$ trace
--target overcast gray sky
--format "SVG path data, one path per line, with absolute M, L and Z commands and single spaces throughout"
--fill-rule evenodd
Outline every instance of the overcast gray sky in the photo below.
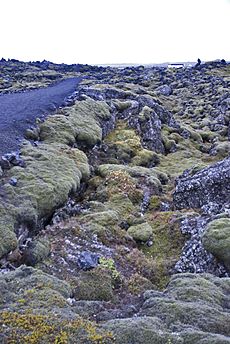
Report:
M 109 0 L 2 0 L 0 8 L 0 30 L 1 34 L 0 57 L 17 59 L 27 61 L 44 59 L 59 63 L 86 63 L 91 64 L 114 63 L 155 63 L 169 61 L 195 61 L 199 57 L 203 60 L 213 60 L 219 58 L 230 60 L 230 48 L 229 44 L 230 26 L 230 0 Z

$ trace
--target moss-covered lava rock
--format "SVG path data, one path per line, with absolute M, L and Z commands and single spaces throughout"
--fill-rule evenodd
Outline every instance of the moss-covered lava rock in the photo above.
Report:
M 1 186 L 0 203 L 0 207 L 2 214 L 0 224 L 0 249 L 1 256 L 15 248 L 15 235 L 9 232 L 14 230 L 14 226 L 18 227 L 21 225 L 27 226 L 29 230 L 33 230 L 47 220 L 51 215 L 54 210 L 64 204 L 71 192 L 75 191 L 79 188 L 81 179 L 87 179 L 89 176 L 89 168 L 87 158 L 83 152 L 77 149 L 72 149 L 65 145 L 51 144 L 40 144 L 37 148 L 28 143 L 21 150 L 21 155 L 26 164 L 25 168 L 17 166 L 12 168 L 4 174 L 5 183 Z M 12 177 L 17 181 L 15 186 L 11 185 L 9 182 Z
M 230 219 L 228 218 L 221 218 L 213 221 L 209 223 L 205 232 L 202 239 L 205 249 L 211 253 L 215 256 L 221 261 L 223 262 L 230 272 Z
M 151 239 L 153 234 L 153 230 L 151 226 L 147 223 L 144 223 L 135 225 L 129 227 L 127 233 L 135 240 L 141 242 L 146 242 Z
M 112 278 L 110 274 L 105 267 L 99 267 L 89 271 L 82 272 L 80 278 L 76 279 L 74 285 L 74 295 L 76 299 L 81 300 L 102 300 L 107 301 L 112 300 L 114 296 L 113 293 L 113 287 Z
M 102 128 L 100 124 L 109 120 L 111 116 L 108 105 L 102 101 L 98 101 L 96 102 L 88 98 L 87 100 L 78 102 L 73 106 L 64 110 L 61 112 L 49 117 L 45 122 L 40 125 L 40 139 L 48 143 L 58 142 L 73 145 L 77 141 L 79 144 L 88 145 L 90 148 L 102 140 Z

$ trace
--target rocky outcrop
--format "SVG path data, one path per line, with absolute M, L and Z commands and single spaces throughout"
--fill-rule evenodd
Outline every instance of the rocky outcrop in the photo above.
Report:
M 226 211 L 224 210 L 230 208 L 230 182 L 230 158 L 226 158 L 226 159 L 198 172 L 193 175 L 191 175 L 190 171 L 185 171 L 183 175 L 178 178 L 176 182 L 176 188 L 174 194 L 174 201 L 175 207 L 179 209 L 186 208 L 201 208 L 206 213 L 218 213 Z
M 120 89 L 116 89 L 105 85 L 102 87 L 95 88 L 89 87 L 81 87 L 76 97 L 78 99 L 85 99 L 86 96 L 98 101 L 105 101 L 110 103 L 112 99 L 115 100 L 115 111 L 114 118 L 120 119 L 121 118 L 127 120 L 130 127 L 135 128 L 142 139 L 144 147 L 159 153 L 165 153 L 165 150 L 161 134 L 161 129 L 163 124 L 176 128 L 180 128 L 178 124 L 171 113 L 158 103 L 154 98 L 147 94 L 142 95 L 138 95 L 131 91 L 124 91 Z M 110 131 L 106 130 L 107 135 Z M 114 128 L 110 126 L 110 130 Z
M 227 275 L 226 267 L 229 271 L 228 255 L 226 252 L 230 249 L 229 242 L 229 235 L 228 230 L 224 224 L 228 223 L 228 219 L 230 207 L 230 190 L 228 186 L 230 179 L 230 159 L 227 158 L 222 161 L 203 169 L 193 175 L 191 171 L 185 171 L 183 175 L 176 180 L 176 188 L 174 194 L 174 203 L 176 207 L 180 209 L 185 208 L 201 209 L 204 216 L 198 216 L 188 217 L 183 220 L 181 226 L 182 232 L 190 235 L 190 238 L 185 245 L 180 258 L 175 267 L 176 271 L 180 272 L 184 271 L 197 272 L 201 272 L 208 271 L 220 276 Z M 218 219 L 218 217 L 223 217 L 223 219 Z M 225 264 L 225 269 L 221 264 Z
M 181 224 L 181 228 L 182 232 L 190 235 L 190 238 L 184 247 L 180 258 L 175 267 L 176 271 L 180 272 L 184 271 L 199 272 L 209 271 L 219 276 L 228 276 L 226 269 L 229 271 L 229 261 L 228 252 L 230 248 L 229 242 L 228 219 L 230 207 L 230 191 L 229 187 L 230 175 L 230 158 L 226 159 L 196 173 L 192 176 L 190 171 L 185 171 L 183 175 L 176 180 L 176 189 L 174 193 L 174 203 L 177 208 L 202 208 L 203 216 L 186 217 Z
M 139 114 L 139 115 L 134 117 L 131 119 L 129 119 L 129 124 L 137 130 L 137 131 L 141 136 L 145 147 L 158 153 L 164 153 L 165 151 L 162 138 L 161 133 L 162 124 L 158 116 L 155 111 L 150 108 L 146 106 L 145 106 Z

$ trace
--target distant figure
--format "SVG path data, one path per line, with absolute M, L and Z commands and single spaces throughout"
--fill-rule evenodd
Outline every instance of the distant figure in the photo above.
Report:
M 221 64 L 226 64 L 226 60 L 225 59 L 221 59 L 220 63 L 221 61 Z
M 197 67 L 201 65 L 201 61 L 199 57 L 197 60 L 197 64 L 194 66 Z

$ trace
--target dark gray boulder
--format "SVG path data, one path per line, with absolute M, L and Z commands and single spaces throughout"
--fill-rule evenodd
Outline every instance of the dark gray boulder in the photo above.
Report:
M 81 252 L 80 256 L 78 259 L 78 265 L 80 269 L 85 270 L 89 270 L 98 266 L 99 262 L 99 256 L 96 254 L 89 251 L 84 251 L 82 252 Z
M 160 94 L 164 95 L 165 96 L 170 96 L 172 93 L 172 88 L 168 85 L 161 85 L 163 86 L 159 86 L 156 90 L 157 93 Z
M 3 170 L 5 169 L 9 169 L 14 166 L 25 167 L 25 161 L 22 159 L 20 157 L 18 152 L 14 152 L 12 153 L 8 153 L 1 156 L 0 161 L 0 165 Z
M 161 122 L 157 114 L 154 110 L 147 106 L 145 106 L 142 110 L 139 115 L 134 117 L 130 118 L 129 122 L 130 126 L 135 128 L 141 136 L 144 147 L 145 147 L 158 153 L 165 153 L 165 149 L 163 143 L 161 133 Z
M 185 171 L 176 181 L 176 188 L 174 194 L 174 204 L 177 209 L 190 208 L 201 208 L 206 213 L 218 213 L 227 211 L 230 207 L 230 157 L 227 158 L 200 171 L 193 175 L 192 176 L 191 171 Z

